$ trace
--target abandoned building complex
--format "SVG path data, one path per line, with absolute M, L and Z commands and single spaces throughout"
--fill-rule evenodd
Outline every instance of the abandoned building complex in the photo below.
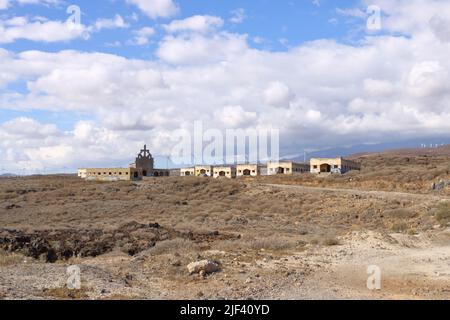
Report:
M 160 177 L 169 176 L 171 170 L 163 169 L 154 169 L 154 160 L 150 152 L 145 145 L 136 158 L 134 163 L 130 164 L 129 168 L 84 168 L 78 170 L 78 177 L 88 180 L 111 181 L 121 181 L 140 180 L 144 177 Z
M 354 161 L 345 159 L 341 158 L 312 158 L 310 161 L 310 169 L 311 173 L 318 174 L 331 173 L 344 174 L 350 171 L 357 170 L 361 170 L 360 164 Z
M 254 177 L 268 175 L 294 175 L 298 174 L 311 173 L 319 175 L 338 174 L 344 174 L 350 171 L 357 170 L 361 170 L 360 164 L 354 161 L 345 159 L 341 157 L 337 158 L 312 158 L 309 164 L 290 161 L 268 162 L 266 166 L 258 164 L 240 164 L 236 166 L 217 166 L 201 165 L 192 167 L 173 170 L 154 168 L 154 159 L 145 145 L 136 158 L 134 162 L 127 168 L 86 168 L 78 170 L 78 177 L 88 180 L 111 181 L 121 181 L 140 180 L 146 177 L 158 177 L 179 176 L 183 177 L 194 176 L 200 177 L 227 178 L 231 179 L 245 177 Z

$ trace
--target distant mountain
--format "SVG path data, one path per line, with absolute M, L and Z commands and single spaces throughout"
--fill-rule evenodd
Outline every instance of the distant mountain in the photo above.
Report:
M 351 156 L 353 157 L 361 157 L 379 155 L 402 156 L 408 157 L 408 156 L 412 157 L 419 156 L 450 156 L 450 145 L 443 145 L 445 146 L 440 146 L 433 148 L 412 148 L 396 149 L 386 150 L 382 152 L 362 153 L 358 153 Z
M 1 173 L 0 178 L 8 178 L 17 177 L 17 175 L 10 173 L 4 173 L 6 174 L 2 174 Z
M 450 155 L 450 138 L 443 138 L 441 139 L 432 139 L 424 141 L 424 143 L 420 143 L 416 140 L 391 143 L 357 145 L 348 147 L 343 147 L 329 148 L 313 152 L 307 153 L 307 162 L 310 158 L 319 157 L 327 158 L 344 157 L 353 158 L 371 154 L 389 154 L 394 155 L 396 154 L 408 156 L 419 155 L 421 154 L 426 155 Z M 303 155 L 288 159 L 301 162 L 305 161 Z M 420 147 L 422 145 L 429 146 L 425 148 Z M 432 145 L 436 147 L 429 147 Z

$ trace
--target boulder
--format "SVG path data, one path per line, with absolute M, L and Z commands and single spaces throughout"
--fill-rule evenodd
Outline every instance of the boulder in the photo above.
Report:
M 196 262 L 190 263 L 187 267 L 190 274 L 200 274 L 198 273 L 210 274 L 219 271 L 220 267 L 219 266 L 216 262 L 209 260 L 204 260 Z

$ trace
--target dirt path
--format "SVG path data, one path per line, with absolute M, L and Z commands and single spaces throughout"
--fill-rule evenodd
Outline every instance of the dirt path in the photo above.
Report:
M 385 199 L 403 199 L 426 200 L 434 200 L 439 201 L 446 200 L 450 200 L 448 197 L 439 195 L 422 194 L 408 193 L 402 192 L 380 191 L 372 191 L 353 189 L 339 188 L 315 187 L 299 185 L 270 184 L 262 184 L 265 186 L 287 190 L 293 191 L 306 192 L 329 192 L 349 194 L 364 196 L 370 196 Z
M 305 262 L 314 267 L 314 272 L 304 279 L 302 285 L 293 285 L 278 293 L 282 298 L 289 299 L 450 299 L 450 246 L 443 243 L 439 244 L 426 235 L 416 236 L 410 236 L 398 234 L 392 235 L 384 235 L 374 232 L 354 232 L 342 238 L 341 246 L 315 248 L 291 257 L 287 263 L 295 265 L 296 261 Z M 367 272 L 369 266 L 377 266 L 381 273 L 381 288 L 377 290 L 368 290 L 367 281 L 369 276 Z

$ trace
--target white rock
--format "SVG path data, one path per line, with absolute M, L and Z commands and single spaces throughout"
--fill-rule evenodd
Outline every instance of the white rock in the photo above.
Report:
M 190 274 L 194 274 L 202 272 L 202 271 L 207 274 L 213 273 L 219 271 L 219 265 L 216 263 L 210 260 L 203 260 L 196 262 L 190 263 L 187 267 Z

